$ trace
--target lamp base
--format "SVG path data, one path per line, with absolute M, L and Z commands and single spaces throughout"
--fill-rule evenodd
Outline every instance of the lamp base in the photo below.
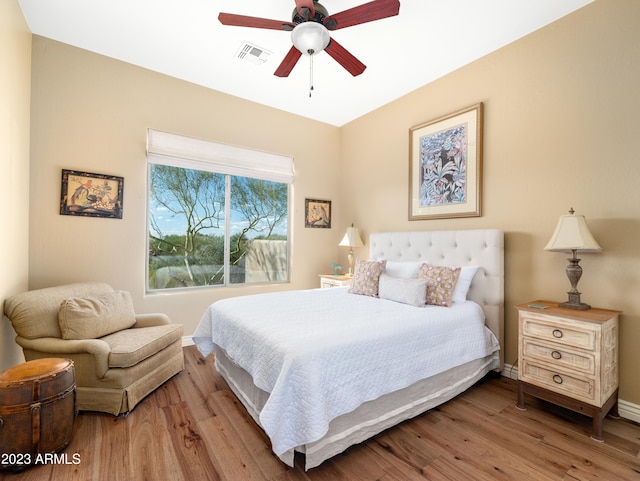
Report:
M 566 302 L 565 303 L 561 303 L 557 305 L 560 307 L 569 308 L 573 309 L 582 310 L 587 310 L 591 309 L 591 306 L 585 303 L 573 304 L 575 303 Z
M 580 310 L 587 310 L 591 308 L 591 306 L 587 304 L 580 301 L 580 292 L 568 292 L 569 297 L 568 301 L 563 303 L 559 303 L 558 306 L 561 307 Z
M 348 254 L 348 257 L 349 267 L 347 275 L 348 277 L 352 277 L 353 276 L 354 268 L 354 255 L 353 250 L 351 247 Z
M 577 289 L 577 285 L 582 275 L 582 269 L 579 263 L 581 259 L 577 258 L 576 253 L 576 249 L 572 249 L 572 257 L 568 259 L 569 264 L 566 268 L 566 274 L 571 284 L 571 290 L 567 292 L 568 296 L 568 301 L 564 303 L 559 304 L 559 307 L 581 310 L 587 310 L 591 308 L 591 306 L 581 302 L 580 297 L 581 293 Z

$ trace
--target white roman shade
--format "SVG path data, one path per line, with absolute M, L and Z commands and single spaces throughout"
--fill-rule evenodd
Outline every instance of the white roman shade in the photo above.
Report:
M 147 157 L 149 163 L 167 165 L 177 167 L 201 170 L 291 184 L 294 180 L 293 157 L 259 151 L 166 132 L 148 129 L 147 142 Z

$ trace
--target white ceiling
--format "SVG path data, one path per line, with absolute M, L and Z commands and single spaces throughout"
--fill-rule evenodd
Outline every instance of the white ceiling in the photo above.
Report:
M 288 78 L 275 77 L 273 73 L 291 46 L 289 32 L 220 25 L 217 13 L 222 12 L 289 21 L 295 5 L 294 0 L 19 0 L 26 20 L 33 33 L 249 100 L 331 124 L 340 126 L 564 16 L 591 2 L 586 0 L 402 0 L 399 16 L 334 31 L 330 34 L 368 67 L 362 75 L 353 77 L 324 52 L 314 57 L 314 92 L 309 99 L 309 57 L 303 56 Z M 266 61 L 260 65 L 236 58 L 236 54 L 245 41 L 271 52 Z M 370 0 L 321 0 L 331 15 L 364 3 Z

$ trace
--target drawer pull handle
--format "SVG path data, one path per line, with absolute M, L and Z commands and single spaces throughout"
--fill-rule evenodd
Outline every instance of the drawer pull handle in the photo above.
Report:
M 560 351 L 555 350 L 551 352 L 551 356 L 554 357 L 552 358 L 558 360 L 562 358 L 562 355 Z
M 563 333 L 562 331 L 558 329 L 554 329 L 552 332 L 553 336 L 556 338 L 561 338 L 563 337 Z
M 563 382 L 563 380 L 561 376 L 556 374 L 556 375 L 553 376 L 553 381 L 557 384 L 562 384 Z

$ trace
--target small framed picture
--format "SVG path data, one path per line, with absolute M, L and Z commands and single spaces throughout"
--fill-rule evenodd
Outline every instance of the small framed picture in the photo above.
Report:
M 123 177 L 62 169 L 60 215 L 71 215 L 95 217 L 116 218 L 121 219 L 123 214 Z
M 331 228 L 331 201 L 325 200 L 305 199 L 305 227 L 310 228 Z

